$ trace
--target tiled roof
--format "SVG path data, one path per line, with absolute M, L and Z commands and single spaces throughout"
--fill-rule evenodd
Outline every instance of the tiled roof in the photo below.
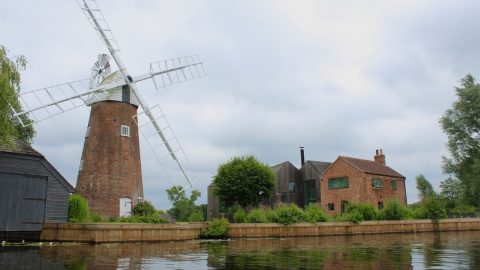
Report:
M 17 139 L 12 139 L 11 138 L 10 143 L 4 143 L 0 144 L 0 152 L 5 152 L 16 153 L 21 154 L 38 156 L 42 157 L 44 156 L 34 149 L 29 145 Z
M 342 159 L 353 166 L 366 173 L 381 175 L 387 176 L 391 176 L 396 177 L 405 178 L 405 177 L 391 168 L 387 166 L 374 161 L 355 158 L 342 156 L 339 156 L 340 159 Z

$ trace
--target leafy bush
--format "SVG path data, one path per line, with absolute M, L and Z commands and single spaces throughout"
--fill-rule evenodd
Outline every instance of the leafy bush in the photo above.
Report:
M 198 211 L 193 211 L 195 212 L 192 212 L 188 218 L 188 222 L 200 222 L 204 221 L 204 217 L 202 212 Z
M 144 201 L 135 205 L 135 206 L 132 210 L 132 212 L 134 216 L 144 216 L 153 215 L 155 212 L 156 211 L 154 206 L 148 201 Z
M 425 205 L 426 215 L 426 217 L 430 219 L 437 220 L 448 217 L 447 216 L 444 203 L 444 202 L 440 196 L 436 194 L 434 194 L 424 198 L 423 204 Z
M 347 221 L 355 223 L 359 223 L 364 220 L 362 213 L 357 209 L 359 208 L 355 208 L 348 212 L 343 213 L 337 216 L 336 219 L 338 221 Z
M 451 210 L 450 214 L 454 216 L 455 217 L 474 217 L 476 216 L 475 209 L 476 211 L 475 207 L 467 205 L 459 205 L 457 206 Z
M 89 210 L 87 201 L 81 196 L 77 194 L 73 194 L 69 196 L 68 215 L 68 221 L 71 222 L 87 222 L 89 214 Z
M 208 222 L 208 223 L 207 227 L 201 229 L 200 236 L 202 238 L 217 239 L 224 238 L 228 236 L 228 227 L 229 223 L 227 219 L 223 218 L 219 219 L 214 219 Z
M 298 206 L 294 204 L 289 204 L 291 205 L 277 207 L 274 211 L 275 213 L 275 222 L 280 223 L 284 225 L 288 225 L 299 222 L 303 221 L 304 214 L 302 210 Z
M 251 210 L 246 216 L 245 221 L 247 223 L 265 223 L 269 222 L 268 218 L 267 217 L 266 212 L 261 209 L 257 209 L 259 208 Z
M 245 211 L 241 208 L 237 210 L 234 215 L 234 222 L 237 223 L 244 223 L 246 219 L 246 215 L 247 215 Z
M 397 200 L 388 200 L 385 207 L 379 214 L 380 219 L 387 220 L 404 220 L 406 216 L 406 210 L 404 206 Z
M 362 214 L 363 218 L 363 220 L 369 221 L 372 220 L 376 220 L 378 216 L 377 210 L 376 210 L 374 206 L 368 203 L 362 203 L 357 206 L 358 207 L 358 211 Z
M 307 222 L 311 223 L 324 222 L 328 220 L 328 217 L 321 207 L 312 204 L 307 206 L 306 207 L 304 211 L 304 220 Z
M 157 214 L 152 214 L 154 215 L 142 216 L 141 216 L 120 217 L 117 222 L 126 223 L 140 223 L 159 224 L 168 223 L 168 221 Z

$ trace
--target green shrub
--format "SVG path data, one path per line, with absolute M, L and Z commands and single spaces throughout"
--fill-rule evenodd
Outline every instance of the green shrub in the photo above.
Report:
M 204 217 L 202 212 L 198 211 L 193 211 L 195 212 L 192 212 L 188 218 L 188 222 L 200 222 L 204 221 Z
M 474 217 L 476 216 L 475 209 L 476 211 L 475 207 L 467 205 L 462 204 L 457 206 L 450 211 L 450 214 L 454 216 L 455 217 Z
M 448 217 L 447 216 L 444 203 L 444 202 L 440 196 L 436 194 L 433 194 L 429 196 L 425 198 L 424 197 L 423 203 L 425 207 L 426 217 L 433 220 L 437 220 Z
M 246 215 L 247 215 L 245 211 L 241 208 L 237 210 L 234 215 L 234 222 L 237 223 L 244 223 L 246 219 Z
M 208 223 L 207 227 L 203 228 L 202 229 L 200 233 L 200 238 L 217 239 L 224 238 L 228 236 L 228 227 L 229 223 L 227 219 L 223 218 L 219 219 L 214 219 L 208 222 Z
M 104 218 L 103 218 L 99 215 L 95 213 L 90 213 L 89 217 L 89 221 L 92 222 L 100 222 L 104 221 Z
M 355 208 L 348 212 L 345 212 L 341 214 L 336 216 L 336 220 L 339 221 L 347 221 L 355 223 L 359 223 L 363 221 L 364 221 L 362 213 L 357 209 L 359 208 Z
M 132 214 L 135 216 L 144 216 L 153 215 L 155 212 L 156 211 L 154 206 L 148 201 L 144 201 L 135 205 L 132 210 Z
M 397 200 L 388 200 L 385 207 L 379 214 L 380 219 L 387 220 L 404 220 L 406 216 L 406 210 L 404 206 Z
M 120 217 L 118 220 L 118 222 L 125 223 L 140 223 L 159 224 L 167 223 L 169 222 L 160 216 L 161 215 L 156 214 L 152 214 L 154 215 L 144 216 L 136 216 L 124 217 Z
M 288 225 L 299 222 L 303 221 L 304 214 L 302 210 L 298 206 L 294 204 L 289 204 L 291 205 L 277 207 L 274 211 L 275 213 L 275 221 L 276 223 L 280 223 L 284 225 Z
M 304 220 L 307 222 L 311 223 L 324 222 L 328 220 L 328 215 L 324 212 L 322 208 L 316 205 L 311 204 L 311 205 L 306 206 L 305 210 L 304 211 Z
M 89 211 L 88 204 L 86 200 L 81 196 L 76 194 L 72 194 L 69 198 L 68 213 L 68 221 L 71 222 L 86 222 L 88 221 Z
M 261 209 L 253 209 L 246 215 L 245 222 L 248 223 L 265 223 L 269 222 L 269 221 L 266 215 L 266 212 Z
M 362 203 L 357 206 L 359 211 L 363 217 L 363 220 L 368 221 L 372 220 L 376 220 L 378 215 L 377 211 L 374 206 L 368 203 Z

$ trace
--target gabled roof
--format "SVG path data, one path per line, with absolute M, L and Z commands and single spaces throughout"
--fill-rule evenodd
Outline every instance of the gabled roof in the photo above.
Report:
M 6 143 L 0 144 L 0 152 L 5 152 L 21 154 L 37 156 L 43 157 L 44 156 L 34 149 L 29 145 L 17 139 L 16 139 L 11 138 L 9 143 Z
M 16 158 L 24 156 L 31 156 L 27 158 L 37 160 L 41 163 L 46 170 L 50 172 L 67 191 L 74 194 L 75 190 L 74 188 L 48 161 L 44 156 L 34 149 L 29 145 L 17 139 L 11 139 L 10 143 L 6 144 L 0 144 L 0 153 L 4 152 L 4 156 Z
M 269 168 L 275 173 L 277 173 L 282 167 L 287 165 L 288 166 L 295 167 L 293 168 L 297 169 L 293 164 L 288 161 L 284 161 L 286 162 L 283 162 L 279 164 L 272 166 Z
M 305 164 L 309 164 L 310 165 L 316 170 L 319 175 L 323 175 L 324 171 L 332 164 L 329 162 L 315 161 L 307 160 L 304 165 L 301 167 L 305 166 Z
M 349 157 L 343 156 L 339 156 L 338 159 L 341 159 L 353 166 L 359 170 L 366 173 L 386 176 L 390 176 L 402 178 L 406 178 L 405 177 L 391 168 L 387 166 L 374 161 L 368 160 Z

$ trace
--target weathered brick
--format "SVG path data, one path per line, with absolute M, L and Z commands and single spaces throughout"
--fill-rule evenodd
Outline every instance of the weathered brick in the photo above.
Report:
M 143 187 L 141 170 L 138 128 L 132 117 L 137 112 L 137 107 L 131 104 L 114 101 L 103 101 L 92 104 L 89 122 L 89 131 L 86 136 L 82 154 L 83 166 L 79 171 L 76 188 L 77 192 L 87 199 L 91 212 L 106 216 L 119 216 L 119 198 L 130 198 L 134 206 L 143 196 Z M 121 125 L 130 126 L 130 136 L 120 136 Z

